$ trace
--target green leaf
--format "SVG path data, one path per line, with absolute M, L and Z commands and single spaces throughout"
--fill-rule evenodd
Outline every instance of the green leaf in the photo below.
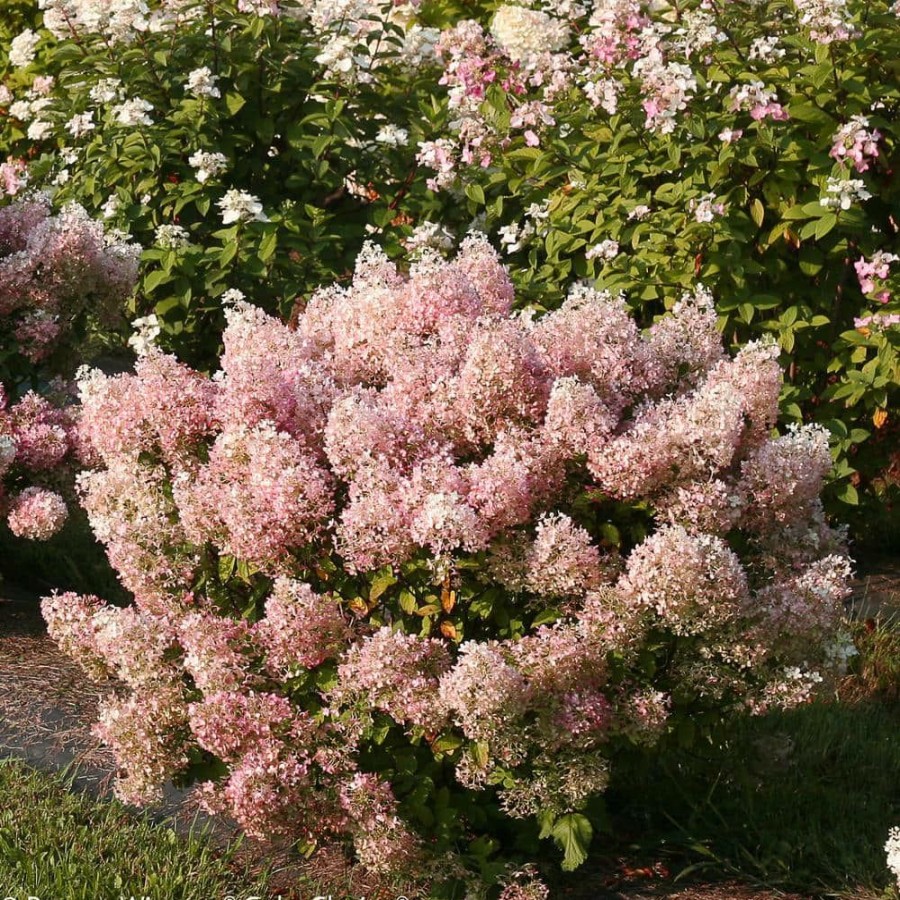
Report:
M 758 227 L 762 227 L 765 213 L 764 207 L 761 201 L 758 198 L 753 200 L 750 209 L 750 215 L 752 220 Z
M 837 223 L 837 217 L 834 213 L 829 213 L 818 220 L 814 232 L 815 239 L 818 240 L 822 238 L 830 232 L 834 228 Z
M 218 561 L 218 577 L 221 582 L 226 582 L 232 578 L 237 568 L 237 561 L 235 557 L 227 555 L 222 555 Z
M 277 247 L 278 239 L 277 230 L 271 229 L 262 238 L 259 245 L 258 255 L 260 260 L 267 261 L 273 256 Z
M 418 603 L 416 597 L 409 591 L 405 589 L 399 593 L 399 604 L 402 611 L 407 614 L 412 614 L 416 611 Z
M 150 272 L 143 278 L 143 289 L 145 293 L 152 293 L 158 287 L 172 280 L 172 276 L 164 270 L 159 269 Z
M 230 115 L 234 116 L 241 110 L 246 103 L 246 100 L 239 94 L 235 92 L 228 92 L 225 96 L 225 105 Z
M 397 579 L 389 568 L 386 570 L 382 570 L 373 580 L 370 585 L 369 596 L 369 601 L 373 602 L 383 595 L 387 589 L 397 582 Z
M 836 494 L 836 498 L 840 501 L 846 504 L 855 506 L 859 504 L 859 497 L 856 488 L 848 482 L 840 488 Z
M 583 814 L 573 813 L 562 816 L 557 820 L 552 829 L 551 834 L 558 846 L 563 850 L 564 856 L 562 867 L 563 871 L 572 871 L 583 863 L 587 858 L 589 845 L 593 835 L 593 829 L 588 819 Z
M 485 201 L 485 197 L 483 189 L 478 183 L 473 183 L 466 186 L 465 193 L 468 198 L 479 205 L 484 205 Z

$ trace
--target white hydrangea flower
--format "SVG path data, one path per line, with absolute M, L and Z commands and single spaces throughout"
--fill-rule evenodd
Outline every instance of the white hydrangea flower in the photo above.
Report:
M 11 104 L 8 111 L 11 117 L 22 122 L 29 121 L 32 117 L 32 103 L 26 100 L 18 100 Z
M 101 208 L 102 214 L 104 218 L 113 218 L 119 211 L 121 204 L 119 197 L 115 194 L 110 194 Z
M 154 105 L 140 98 L 135 98 L 114 106 L 112 111 L 118 123 L 125 126 L 134 127 L 140 125 L 153 125 L 148 113 L 154 109 Z
M 220 89 L 215 85 L 219 78 L 213 74 L 209 67 L 206 66 L 195 69 L 189 73 L 186 86 L 188 91 L 199 97 L 219 98 L 221 95 Z
M 155 345 L 155 341 L 161 332 L 160 319 L 154 314 L 136 319 L 133 323 L 134 332 L 127 342 L 138 356 L 145 356 Z
M 865 187 L 865 183 L 860 179 L 841 179 L 830 175 L 827 180 L 825 190 L 826 194 L 820 198 L 820 203 L 823 207 L 836 209 L 849 210 L 855 201 L 863 201 L 871 198 L 871 194 Z
M 585 253 L 585 258 L 588 260 L 599 259 L 603 261 L 612 261 L 619 253 L 619 243 L 612 239 L 607 239 L 589 248 Z
M 224 154 L 216 152 L 197 151 L 189 157 L 188 163 L 195 169 L 196 178 L 199 183 L 204 183 L 211 178 L 220 174 L 226 170 L 228 162 L 227 158 Z
M 408 130 L 393 124 L 384 124 L 379 130 L 376 136 L 375 140 L 388 146 L 398 147 L 403 146 L 408 142 L 409 136 Z
M 224 292 L 220 297 L 221 303 L 226 306 L 230 306 L 238 304 L 246 299 L 246 295 L 240 289 L 234 288 L 230 288 Z
M 221 209 L 223 224 L 228 225 L 238 222 L 255 221 L 269 221 L 267 217 L 263 212 L 263 208 L 259 198 L 245 191 L 231 189 L 215 204 Z
M 698 199 L 692 199 L 688 205 L 688 209 L 693 215 L 696 221 L 700 223 L 707 223 L 711 222 L 718 216 L 724 215 L 726 208 L 724 204 L 715 202 L 715 193 L 709 193 Z
M 156 244 L 162 248 L 167 249 L 176 249 L 185 246 L 189 243 L 189 235 L 186 229 L 179 225 L 175 224 L 162 224 L 155 229 L 154 235 Z
M 98 104 L 109 103 L 119 98 L 121 94 L 121 80 L 114 78 L 105 78 L 99 80 L 90 90 L 89 95 L 92 101 Z
M 39 35 L 31 29 L 26 29 L 10 41 L 9 51 L 9 63 L 16 68 L 22 68 L 30 64 L 35 58 L 37 45 L 41 42 Z
M 454 235 L 439 223 L 431 222 L 423 222 L 415 227 L 412 234 L 402 242 L 410 254 L 418 253 L 427 248 L 432 248 L 441 251 L 450 251 L 454 245 Z
M 95 129 L 96 125 L 94 121 L 93 112 L 89 111 L 73 116 L 66 124 L 66 130 L 76 139 L 82 137 Z
M 523 226 L 514 223 L 501 227 L 498 232 L 503 249 L 508 253 L 514 253 L 522 249 L 528 240 L 534 235 L 535 229 L 531 222 L 526 222 Z
M 30 140 L 37 141 L 43 140 L 49 137 L 53 132 L 53 125 L 45 120 L 35 119 L 29 126 L 27 130 L 27 135 Z
M 563 48 L 568 42 L 570 35 L 569 27 L 566 23 L 543 12 L 512 4 L 504 4 L 497 9 L 491 24 L 491 33 L 504 52 L 513 60 L 528 66 L 545 52 L 555 52 Z
M 752 42 L 749 54 L 749 59 L 770 63 L 783 58 L 786 54 L 786 50 L 779 45 L 779 36 L 764 36 L 757 38 Z

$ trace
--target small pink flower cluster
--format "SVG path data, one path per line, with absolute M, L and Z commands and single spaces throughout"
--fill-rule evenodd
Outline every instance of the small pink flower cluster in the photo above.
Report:
M 875 129 L 870 130 L 869 120 L 865 116 L 858 115 L 853 117 L 836 131 L 833 137 L 833 145 L 828 155 L 839 162 L 850 161 L 857 172 L 864 172 L 868 170 L 871 164 L 879 155 L 878 142 L 881 138 L 881 133 Z
M 0 192 L 13 196 L 19 194 L 27 184 L 27 165 L 24 160 L 8 157 L 6 161 L 0 164 Z
M 109 240 L 100 224 L 90 219 L 81 207 L 72 204 L 53 216 L 47 201 L 39 197 L 24 197 L 0 209 L 0 313 L 10 337 L 18 343 L 21 353 L 32 362 L 44 360 L 58 345 L 78 318 L 87 314 L 100 318 L 113 316 L 136 282 L 140 247 L 120 240 Z
M 733 111 L 747 111 L 755 122 L 768 118 L 777 121 L 787 120 L 789 116 L 787 112 L 777 100 L 777 92 L 767 89 L 762 81 L 756 81 L 734 87 L 729 96 L 729 108 Z
M 68 516 L 67 506 L 59 491 L 64 489 L 66 468 L 74 462 L 77 446 L 74 415 L 71 408 L 56 404 L 32 391 L 10 406 L 0 385 L 0 512 L 6 515 L 9 528 L 16 536 L 36 540 L 47 540 L 60 530 Z
M 861 291 L 865 294 L 873 294 L 876 290 L 876 279 L 883 281 L 888 278 L 891 265 L 900 259 L 897 255 L 878 250 L 870 259 L 862 258 L 856 261 L 854 265 Z M 891 294 L 889 290 L 883 289 L 877 292 L 875 299 L 885 304 L 890 300 Z
M 359 857 L 374 869 L 415 864 L 427 848 L 401 816 L 394 785 L 360 769 L 359 759 L 385 729 L 452 757 L 458 782 L 476 791 L 493 784 L 508 816 L 574 812 L 609 782 L 609 756 L 620 742 L 653 744 L 677 709 L 640 662 L 651 636 L 673 639 L 671 666 L 704 696 L 734 707 L 784 681 L 785 668 L 827 665 L 825 643 L 840 612 L 847 569 L 817 499 L 831 462 L 825 433 L 807 426 L 773 439 L 781 377 L 774 346 L 751 343 L 732 359 L 722 351 L 711 295 L 700 286 L 644 332 L 637 327 L 622 298 L 579 286 L 558 309 L 539 317 L 514 313 L 512 282 L 485 239 L 470 236 L 452 261 L 425 250 L 406 276 L 371 246 L 361 254 L 352 283 L 317 291 L 291 328 L 245 304 L 229 310 L 220 372 L 209 379 L 151 348 L 130 374 L 83 376 L 81 430 L 98 466 L 79 478 L 85 510 L 136 604 L 125 612 L 66 595 L 44 601 L 52 635 L 94 674 L 113 674 L 134 693 L 105 707 L 100 730 L 126 769 L 125 797 L 151 797 L 155 785 L 205 754 L 224 763 L 228 773 L 202 787 L 204 803 L 230 812 L 248 831 L 311 840 L 339 834 L 353 839 Z M 608 535 L 612 502 L 636 502 L 646 513 L 649 535 L 625 556 Z M 473 599 L 500 597 L 522 626 L 500 637 Z M 809 694 L 780 687 L 778 703 Z

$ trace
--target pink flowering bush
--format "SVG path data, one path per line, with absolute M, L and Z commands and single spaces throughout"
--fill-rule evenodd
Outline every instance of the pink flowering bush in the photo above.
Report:
M 16 402 L 10 402 L 0 385 L 0 513 L 15 536 L 44 541 L 57 533 L 69 516 L 64 495 L 70 497 L 79 441 L 75 429 L 76 417 L 64 396 L 46 396 L 30 391 Z
M 0 207 L 0 346 L 3 350 L 2 377 L 7 382 L 34 376 L 37 366 L 42 373 L 74 372 L 72 345 L 92 327 L 96 330 L 108 329 L 136 285 L 140 248 L 114 233 L 107 233 L 100 222 L 90 219 L 83 208 L 72 203 L 54 215 L 47 198 L 39 194 L 25 194 Z
M 827 506 L 871 533 L 872 515 L 896 505 L 900 495 L 885 477 L 897 439 L 898 365 L 896 258 L 899 254 L 897 211 L 898 94 L 894 61 L 900 51 L 897 4 L 856 0 L 652 2 L 648 0 L 518 0 L 467 10 L 437 41 L 446 116 L 418 148 L 430 187 L 448 200 L 444 224 L 464 230 L 474 218 L 507 254 L 520 296 L 544 306 L 559 306 L 571 284 L 586 277 L 598 288 L 622 292 L 644 325 L 678 292 L 700 278 L 712 292 L 728 338 L 736 347 L 769 334 L 775 338 L 786 373 L 781 406 L 784 421 L 815 420 L 828 428 L 837 458 L 825 495 Z
M 129 375 L 82 375 L 80 434 L 93 465 L 78 478 L 82 503 L 135 605 L 116 609 L 98 598 L 56 593 L 42 603 L 51 634 L 93 677 L 113 679 L 96 731 L 118 756 L 122 798 L 140 804 L 154 799 L 167 779 L 196 783 L 205 806 L 232 815 L 250 835 L 286 837 L 308 848 L 340 840 L 372 871 L 400 873 L 438 896 L 452 896 L 462 883 L 488 885 L 503 877 L 505 898 L 547 896 L 529 868 L 512 871 L 552 837 L 569 869 L 585 860 L 600 800 L 621 755 L 682 733 L 681 722 L 804 703 L 834 664 L 830 653 L 850 570 L 840 537 L 827 525 L 818 493 L 831 465 L 826 431 L 810 424 L 773 436 L 781 378 L 774 344 L 752 342 L 733 357 L 723 352 L 710 297 L 700 286 L 677 299 L 671 311 L 641 331 L 621 296 L 579 285 L 554 312 L 515 314 L 513 284 L 485 238 L 471 236 L 451 261 L 426 251 L 405 275 L 371 245 L 362 252 L 351 283 L 319 289 L 290 327 L 244 303 L 229 308 L 220 368 L 211 378 L 150 347 Z
M 78 205 L 69 205 L 54 215 L 45 196 L 27 193 L 0 207 L 0 510 L 14 536 L 46 541 L 61 528 L 68 514 L 61 492 L 71 498 L 77 440 L 74 434 L 75 413 L 65 385 L 65 376 L 71 377 L 91 341 L 90 335 L 104 331 L 117 316 L 136 283 L 139 248 L 107 232 Z

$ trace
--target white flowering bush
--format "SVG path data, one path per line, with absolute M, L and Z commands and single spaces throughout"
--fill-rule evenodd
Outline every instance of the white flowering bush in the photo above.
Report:
M 894 61 L 900 51 L 900 24 L 895 3 L 854 0 L 748 0 L 676 3 L 633 0 L 518 0 L 476 11 L 444 31 L 438 44 L 448 116 L 418 151 L 432 188 L 448 198 L 448 211 L 461 228 L 475 216 L 506 252 L 521 297 L 551 307 L 559 304 L 572 283 L 586 278 L 601 289 L 622 290 L 641 322 L 649 322 L 673 296 L 700 280 L 713 292 L 725 336 L 736 346 L 769 333 L 778 343 L 786 371 L 781 410 L 786 421 L 817 421 L 828 427 L 837 463 L 825 496 L 830 507 L 849 517 L 862 496 L 867 501 L 854 520 L 870 529 L 872 514 L 898 500 L 885 481 L 885 470 L 898 470 L 898 294 L 898 88 Z
M 267 309 L 286 313 L 318 284 L 346 274 L 368 233 L 393 222 L 415 172 L 415 144 L 422 136 L 419 83 L 433 84 L 437 69 L 432 47 L 439 32 L 417 20 L 416 3 L 380 3 L 376 0 L 247 2 L 243 0 L 157 0 L 149 1 L 41 0 L 31 22 L 6 48 L 6 74 L 0 87 L 0 133 L 13 167 L 35 187 L 50 192 L 57 207 L 76 202 L 144 247 L 139 292 L 127 310 L 133 317 L 157 316 L 161 342 L 203 365 L 213 365 L 224 323 L 222 296 L 239 291 Z
M 840 538 L 826 523 L 818 493 L 831 467 L 827 433 L 815 424 L 773 434 L 781 377 L 773 343 L 750 343 L 733 357 L 723 351 L 710 295 L 701 288 L 679 297 L 670 312 L 641 331 L 622 297 L 582 286 L 544 316 L 516 314 L 512 281 L 484 237 L 469 237 L 451 262 L 425 249 L 406 275 L 370 245 L 359 258 L 351 283 L 320 289 L 290 327 L 241 301 L 229 308 L 219 369 L 211 378 L 148 345 L 131 375 L 82 374 L 80 435 L 96 465 L 79 476 L 80 501 L 135 605 L 122 609 L 91 596 L 53 594 L 42 603 L 51 635 L 94 677 L 114 680 L 95 730 L 120 761 L 119 793 L 132 803 L 152 800 L 166 781 L 195 782 L 206 807 L 232 815 L 251 835 L 287 837 L 309 848 L 339 840 L 374 872 L 401 873 L 438 898 L 505 879 L 504 897 L 546 896 L 523 865 L 546 838 L 558 843 L 566 869 L 585 860 L 605 788 L 622 753 L 689 735 L 730 713 L 790 707 L 805 702 L 838 665 L 832 651 L 850 569 Z
M 472 227 L 485 229 L 509 257 L 522 304 L 559 305 L 571 284 L 587 278 L 602 289 L 623 290 L 642 325 L 663 310 L 666 298 L 701 281 L 712 290 L 727 339 L 735 346 L 769 333 L 778 341 L 786 377 L 781 404 L 783 421 L 817 421 L 828 428 L 836 461 L 825 495 L 828 507 L 860 522 L 895 502 L 898 373 L 896 163 L 898 18 L 895 3 L 827 0 L 673 4 L 640 0 L 526 0 L 492 3 L 289 0 L 154 0 L 148 3 L 44 0 L 10 37 L 0 95 L 2 134 L 11 159 L 0 165 L 0 184 L 16 185 L 22 176 L 132 234 L 145 249 L 139 293 L 128 311 L 141 320 L 154 315 L 160 344 L 207 369 L 214 366 L 227 298 L 243 294 L 268 310 L 288 315 L 321 283 L 346 277 L 366 236 L 378 233 L 391 258 L 430 247 L 448 250 Z

